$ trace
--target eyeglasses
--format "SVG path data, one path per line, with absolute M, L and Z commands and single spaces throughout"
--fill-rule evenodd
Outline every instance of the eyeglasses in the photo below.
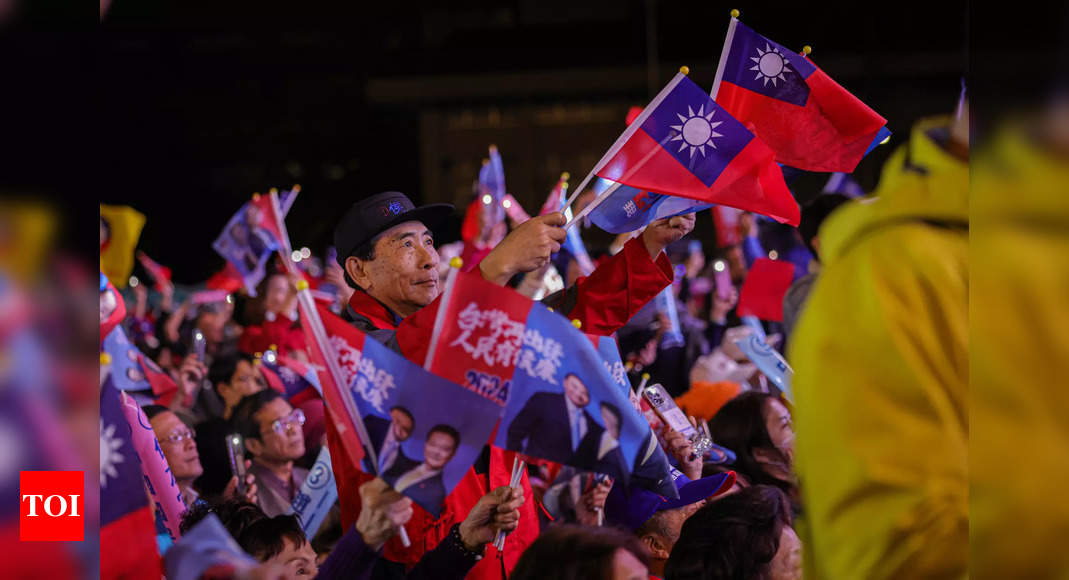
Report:
M 192 440 L 194 439 L 196 435 L 195 430 L 191 429 L 187 429 L 182 431 L 175 431 L 161 439 L 161 443 L 165 442 L 169 442 L 173 444 L 178 444 L 187 439 Z
M 302 410 L 296 409 L 287 417 L 278 419 L 272 422 L 270 426 L 271 431 L 279 435 L 284 435 L 291 426 L 302 427 L 305 423 L 306 419 Z

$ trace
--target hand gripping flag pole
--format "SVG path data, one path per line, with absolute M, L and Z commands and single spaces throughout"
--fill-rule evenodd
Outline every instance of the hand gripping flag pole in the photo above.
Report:
M 337 354 L 327 338 L 327 333 L 317 310 L 307 281 L 299 273 L 290 256 L 292 252 L 287 229 L 282 219 L 276 192 L 272 191 L 270 195 L 275 219 L 281 234 L 280 253 L 288 272 L 299 277 L 297 284 L 297 294 L 299 307 L 304 314 L 303 323 L 308 324 L 326 363 L 330 377 L 338 388 L 345 407 L 351 418 L 361 442 L 373 466 L 378 466 L 377 455 L 368 432 L 345 381 L 344 376 L 338 364 Z M 403 546 L 407 548 L 411 543 L 404 527 L 399 528 L 399 536 Z

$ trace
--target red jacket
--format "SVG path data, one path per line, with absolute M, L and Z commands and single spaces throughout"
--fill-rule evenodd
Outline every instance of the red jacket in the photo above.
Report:
M 663 253 L 654 262 L 639 238 L 625 244 L 624 250 L 599 267 L 588 277 L 580 278 L 572 289 L 547 298 L 546 303 L 571 319 L 579 319 L 586 333 L 609 335 L 625 324 L 634 314 L 672 282 L 673 273 L 670 263 Z M 396 537 L 387 542 L 384 553 L 389 560 L 403 563 L 410 568 L 447 535 L 453 523 L 460 522 L 480 498 L 494 488 L 509 484 L 514 453 L 492 446 L 489 473 L 479 476 L 472 467 L 447 498 L 441 516 L 437 519 L 414 504 L 414 515 L 405 527 L 412 544 L 406 550 Z M 378 340 L 396 348 L 409 360 L 420 363 L 425 359 L 438 301 L 402 321 L 387 308 L 364 292 L 356 291 L 350 301 L 350 310 L 358 316 L 356 326 Z M 360 509 L 359 485 L 375 477 L 359 471 L 347 458 L 332 423 L 328 422 L 327 436 L 339 493 L 343 530 L 355 524 Z M 518 528 L 507 537 L 504 552 L 505 569 L 511 571 L 524 550 L 539 534 L 539 525 L 533 493 L 525 472 L 522 481 L 525 497 Z M 500 578 L 501 570 L 495 547 L 488 545 L 484 557 L 469 574 L 469 578 Z M 393 337 L 382 331 L 395 330 Z
M 239 340 L 238 347 L 241 351 L 250 354 L 267 351 L 274 344 L 277 348 L 278 355 L 289 356 L 292 351 L 299 350 L 307 350 L 304 335 L 298 321 L 292 320 L 283 315 L 279 315 L 273 320 L 266 320 L 260 325 L 246 327 Z

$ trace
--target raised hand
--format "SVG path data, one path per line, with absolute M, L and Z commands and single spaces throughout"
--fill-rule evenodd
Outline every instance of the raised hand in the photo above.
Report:
M 484 258 L 479 267 L 484 279 L 502 286 L 516 273 L 527 272 L 538 269 L 548 263 L 551 255 L 559 250 L 566 237 L 566 231 L 561 227 L 566 223 L 563 213 L 558 212 L 532 218 L 523 223 L 507 236 Z

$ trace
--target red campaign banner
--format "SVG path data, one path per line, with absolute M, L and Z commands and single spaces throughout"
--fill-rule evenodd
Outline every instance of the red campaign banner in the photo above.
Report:
M 754 316 L 763 320 L 781 322 L 783 318 L 783 298 L 792 283 L 795 269 L 792 262 L 758 258 L 748 272 L 741 289 L 737 309 L 738 316 Z
M 359 465 L 365 453 L 357 428 L 353 422 L 354 408 L 352 413 L 342 412 L 348 407 L 342 393 L 355 376 L 366 336 L 362 333 L 328 310 L 318 305 L 316 307 L 330 344 L 337 356 L 337 363 L 343 375 L 344 385 L 337 385 L 330 372 L 325 353 L 325 347 L 316 338 L 304 301 L 298 301 L 302 320 L 301 326 L 304 331 L 312 366 L 318 373 L 327 414 L 335 426 L 340 438 L 354 465 Z
M 508 396 L 508 388 L 522 347 L 525 328 L 533 302 L 520 294 L 485 281 L 479 274 L 465 273 L 453 270 L 450 275 L 438 306 L 432 335 L 424 368 L 439 376 L 452 381 L 504 405 Z M 493 307 L 486 306 L 488 296 L 493 296 Z

